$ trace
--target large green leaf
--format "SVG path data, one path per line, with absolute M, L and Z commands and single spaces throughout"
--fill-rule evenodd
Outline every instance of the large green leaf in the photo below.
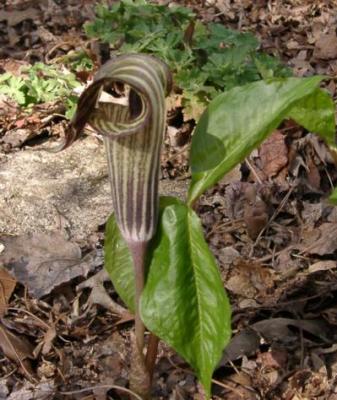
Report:
M 290 110 L 288 116 L 310 131 L 318 134 L 325 140 L 328 145 L 335 146 L 335 106 L 331 95 L 327 92 L 321 89 L 316 89 L 313 93 L 296 102 Z
M 195 131 L 192 142 L 191 155 L 192 181 L 189 192 L 189 204 L 193 203 L 206 189 L 213 185 L 242 160 L 255 148 L 280 124 L 282 120 L 290 114 L 290 110 L 300 101 L 314 93 L 323 77 L 317 76 L 306 78 L 286 78 L 255 82 L 241 87 L 237 87 L 220 95 L 212 101 L 200 119 Z M 310 115 L 311 121 L 310 123 L 296 111 L 296 117 L 310 126 L 314 125 L 312 111 Z M 319 106 L 316 115 L 317 121 L 321 118 L 326 119 L 324 107 Z M 315 101 L 327 101 L 322 94 L 316 96 Z M 312 108 L 313 102 L 308 102 Z M 304 107 L 305 101 L 300 104 Z M 315 126 L 320 125 L 316 121 Z
M 113 213 L 109 218 L 106 225 L 104 249 L 105 261 L 105 267 L 118 294 L 131 311 L 135 312 L 135 281 L 132 257 L 128 247 L 120 232 Z
M 132 256 L 126 242 L 121 234 L 114 215 L 112 213 L 107 222 L 105 232 L 104 255 L 105 267 L 114 286 L 117 293 L 131 311 L 135 312 L 135 280 Z M 179 200 L 172 197 L 160 197 L 160 210 L 164 210 L 167 205 L 176 204 L 180 204 Z M 156 239 L 155 237 L 150 246 L 153 248 L 156 244 Z M 147 264 L 149 265 L 150 263 L 151 252 L 149 252 Z
M 150 251 L 151 264 L 145 288 L 141 300 L 141 316 L 147 328 L 175 349 L 194 368 L 208 395 L 210 392 L 211 376 L 221 357 L 224 348 L 230 338 L 231 331 L 230 326 L 231 317 L 230 312 L 230 306 L 214 258 L 209 249 L 203 235 L 200 221 L 196 214 L 183 203 L 168 199 L 162 212 L 157 234 Z

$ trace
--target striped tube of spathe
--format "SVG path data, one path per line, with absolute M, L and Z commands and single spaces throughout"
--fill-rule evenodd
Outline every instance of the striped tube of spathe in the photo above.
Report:
M 103 135 L 106 148 L 111 186 L 113 205 L 117 222 L 123 236 L 127 242 L 148 242 L 154 235 L 157 223 L 159 197 L 158 196 L 158 186 L 160 163 L 160 151 L 166 124 L 166 118 L 165 97 L 171 89 L 171 75 L 166 64 L 151 56 L 143 54 L 129 54 L 117 57 L 103 65 L 95 76 L 94 82 L 81 95 L 75 115 L 71 123 L 71 130 L 64 147 L 66 147 L 78 138 L 86 123 L 90 124 L 97 132 Z M 113 102 L 99 102 L 102 91 L 108 91 L 112 86 L 121 83 L 130 87 L 127 106 Z

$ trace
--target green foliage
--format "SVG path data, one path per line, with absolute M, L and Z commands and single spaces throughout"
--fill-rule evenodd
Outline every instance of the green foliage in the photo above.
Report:
M 131 311 L 135 312 L 135 281 L 132 257 L 126 243 L 121 234 L 115 219 L 114 215 L 111 215 L 106 225 L 104 249 L 104 266 L 109 275 L 111 280 L 113 283 L 118 294 Z
M 231 315 L 229 302 L 214 258 L 204 238 L 201 223 L 195 212 L 177 199 L 165 198 L 157 235 L 150 251 L 150 266 L 146 286 L 141 298 L 141 317 L 148 329 L 162 339 L 179 353 L 194 368 L 208 395 L 210 395 L 211 378 L 214 370 L 221 358 L 223 350 L 231 335 Z
M 204 238 L 200 221 L 197 215 L 182 202 L 176 198 L 163 197 L 161 201 L 160 223 L 156 236 L 150 244 L 148 255 L 148 271 L 146 287 L 142 295 L 141 306 L 141 315 L 145 324 L 150 330 L 167 343 L 189 362 L 209 394 L 212 374 L 221 357 L 223 349 L 230 339 L 231 331 L 230 305 L 221 280 L 214 257 L 210 251 Z M 105 251 L 105 267 L 117 291 L 130 309 L 134 311 L 134 280 L 132 259 L 126 243 L 120 233 L 113 214 L 109 219 L 106 228 Z
M 270 134 L 286 117 L 290 117 L 306 128 L 321 135 L 330 146 L 335 144 L 334 133 L 335 135 L 334 104 L 329 94 L 316 88 L 323 77 L 316 76 L 308 78 L 287 78 L 256 82 L 232 89 L 214 99 L 200 119 L 195 131 L 192 142 L 190 163 L 192 170 L 192 181 L 189 192 L 189 204 L 193 203 L 205 190 L 217 182 L 236 165 L 240 162 Z
M 170 7 L 151 4 L 142 0 L 123 0 L 112 5 L 110 9 L 105 5 L 98 5 L 96 11 L 97 16 L 94 21 L 85 25 L 86 34 L 90 37 L 98 38 L 113 45 L 121 53 L 140 52 L 153 54 L 167 63 L 175 75 L 174 79 L 175 83 L 183 92 L 183 104 L 188 110 L 201 109 L 222 91 L 227 90 L 239 85 L 258 80 L 262 77 L 281 77 L 290 76 L 290 70 L 281 65 L 276 59 L 258 51 L 259 44 L 256 38 L 250 33 L 242 33 L 226 28 L 220 24 L 212 23 L 206 26 L 196 19 L 195 14 L 187 8 L 176 6 Z M 194 25 L 194 34 L 190 35 Z
M 191 155 L 192 177 L 187 204 L 173 198 L 162 198 L 158 230 L 150 245 L 147 262 L 148 272 L 145 288 L 141 300 L 141 317 L 148 328 L 172 347 L 191 364 L 204 386 L 209 397 L 211 377 L 230 335 L 230 307 L 213 257 L 203 236 L 201 223 L 191 206 L 204 191 L 219 180 L 264 140 L 286 118 L 290 117 L 309 130 L 319 134 L 331 147 L 336 148 L 335 136 L 334 104 L 328 93 L 317 87 L 324 77 L 317 76 L 308 78 L 295 78 L 273 79 L 248 84 L 230 90 L 214 99 L 201 117 L 192 140 L 192 150 Z M 110 217 L 106 232 L 106 267 L 118 292 L 128 305 L 134 306 L 134 282 L 131 257 L 127 246 L 119 233 L 114 217 Z M 329 199 L 337 204 L 337 189 Z
M 64 56 L 59 58 L 59 63 L 63 63 L 65 65 L 73 72 L 90 71 L 93 69 L 94 65 L 92 59 L 88 56 L 86 52 L 82 51 L 73 51 L 71 52 L 70 52 Z
M 76 96 L 72 95 L 72 90 L 81 84 L 76 80 L 74 73 L 64 72 L 61 69 L 54 66 L 49 66 L 42 63 L 37 63 L 30 67 L 25 67 L 21 69 L 21 76 L 16 76 L 10 73 L 6 73 L 0 76 L 0 93 L 4 94 L 17 102 L 21 107 L 29 107 L 35 104 L 48 102 L 65 101 L 67 109 L 67 115 L 69 118 L 72 114 L 76 105 Z

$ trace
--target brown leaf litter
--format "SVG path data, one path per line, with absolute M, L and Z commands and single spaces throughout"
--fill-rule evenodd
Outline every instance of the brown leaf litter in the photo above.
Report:
M 45 234 L 39 233 L 20 236 L 1 236 L 0 241 L 4 246 L 4 250 L 0 256 L 0 261 L 16 278 L 21 283 L 26 286 L 31 295 L 36 298 L 40 298 L 51 292 L 54 288 L 79 276 L 87 276 L 94 266 L 82 259 L 80 247 L 76 243 L 72 243 L 66 240 L 62 234 L 55 232 L 50 234 Z

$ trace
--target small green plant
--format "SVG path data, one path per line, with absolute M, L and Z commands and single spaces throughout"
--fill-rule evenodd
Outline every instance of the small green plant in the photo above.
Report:
M 182 91 L 182 104 L 189 115 L 197 119 L 207 104 L 221 92 L 246 83 L 273 76 L 284 77 L 292 75 L 290 70 L 280 64 L 278 60 L 258 50 L 259 44 L 256 38 L 250 33 L 243 33 L 229 29 L 218 23 L 203 24 L 190 9 L 178 6 L 169 7 L 152 4 L 144 0 L 123 0 L 116 3 L 109 8 L 105 5 L 98 5 L 96 10 L 97 16 L 94 21 L 85 25 L 85 32 L 89 37 L 96 38 L 108 43 L 119 53 L 146 53 L 154 55 L 167 63 L 174 75 L 174 80 L 177 91 Z
M 0 75 L 0 92 L 16 101 L 21 107 L 28 108 L 35 104 L 49 102 L 63 102 L 66 106 L 66 115 L 69 119 L 73 115 L 77 100 L 77 96 L 72 93 L 74 89 L 80 85 L 73 73 L 62 71 L 60 67 L 51 66 L 41 63 L 37 63 L 32 66 L 21 68 L 20 76 L 7 73 Z
M 136 351 L 133 360 L 138 366 L 130 380 L 136 380 L 135 390 L 147 399 L 156 352 L 156 336 L 164 341 L 179 353 L 193 368 L 204 387 L 208 399 L 211 393 L 211 377 L 230 338 L 231 310 L 215 260 L 204 238 L 201 223 L 193 208 L 200 196 L 240 162 L 286 119 L 291 118 L 307 129 L 320 135 L 335 152 L 335 107 L 330 95 L 318 86 L 324 77 L 318 76 L 306 78 L 273 78 L 244 85 L 224 92 L 213 100 L 200 118 L 193 136 L 190 159 L 192 178 L 186 202 L 170 197 L 162 198 L 158 209 L 158 185 L 159 151 L 163 133 L 165 112 L 164 93 L 168 91 L 170 80 L 167 68 L 156 59 L 147 55 L 130 54 L 118 57 L 101 68 L 94 81 L 81 96 L 66 146 L 77 138 L 87 122 L 105 137 L 115 214 L 107 221 L 105 243 L 105 266 L 120 297 L 136 315 Z M 117 82 L 130 85 L 128 107 L 111 102 L 103 103 L 98 100 L 101 92 Z M 144 335 L 144 324 L 152 334 L 147 355 L 143 357 Z

